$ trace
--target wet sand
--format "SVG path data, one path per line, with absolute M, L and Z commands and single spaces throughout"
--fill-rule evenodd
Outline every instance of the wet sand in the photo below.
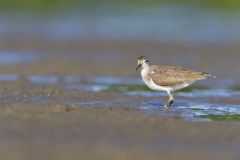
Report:
M 137 107 L 133 107 L 123 102 L 145 102 L 153 99 L 164 102 L 166 98 L 150 98 L 139 96 L 130 96 L 117 92 L 110 91 L 100 92 L 85 92 L 77 90 L 63 90 L 61 81 L 51 84 L 38 84 L 30 83 L 27 79 L 27 75 L 51 75 L 64 76 L 68 75 L 84 77 L 101 76 L 136 77 L 135 66 L 136 58 L 140 55 L 148 55 L 154 63 L 177 64 L 195 69 L 212 72 L 223 78 L 236 79 L 240 77 L 235 74 L 238 70 L 239 64 L 229 62 L 235 62 L 239 56 L 237 53 L 238 43 L 194 46 L 186 46 L 186 44 L 172 44 L 148 42 L 104 41 L 77 41 L 73 42 L 55 41 L 46 42 L 42 40 L 23 37 L 20 42 L 10 37 L 12 50 L 18 50 L 29 51 L 31 55 L 39 57 L 38 61 L 14 65 L 0 65 L 0 73 L 13 73 L 19 76 L 18 80 L 0 82 L 0 136 L 1 140 L 0 149 L 0 159 L 10 160 L 40 159 L 102 159 L 106 160 L 119 159 L 129 160 L 138 159 L 228 159 L 238 159 L 240 155 L 239 150 L 240 140 L 239 136 L 240 132 L 239 124 L 227 121 L 217 122 L 189 122 L 177 116 L 164 117 L 145 113 Z M 113 106 L 104 106 L 100 103 L 82 103 L 86 102 L 111 101 L 114 100 L 125 100 Z M 9 48 L 7 41 L 0 44 L 2 49 Z M 240 104 L 236 97 L 228 101 L 235 104 Z M 223 60 L 229 63 L 223 65 Z M 220 103 L 226 103 L 226 98 Z M 226 51 L 230 55 L 225 55 Z
M 1 159 L 23 159 L 116 159 L 237 159 L 239 156 L 239 146 L 240 140 L 239 136 L 240 130 L 239 126 L 231 122 L 190 122 L 174 117 L 165 118 L 157 116 L 148 115 L 136 109 L 129 107 L 102 107 L 104 106 L 90 107 L 87 105 L 76 106 L 72 105 L 65 105 L 64 101 L 103 99 L 109 100 L 114 99 L 130 99 L 118 93 L 93 93 L 63 92 L 53 88 L 22 85 L 20 89 L 15 90 L 16 85 L 6 86 L 6 88 L 1 87 L 0 130 L 1 144 L 0 155 Z M 47 98 L 51 100 L 46 104 L 42 104 Z M 140 97 L 134 100 L 144 101 Z

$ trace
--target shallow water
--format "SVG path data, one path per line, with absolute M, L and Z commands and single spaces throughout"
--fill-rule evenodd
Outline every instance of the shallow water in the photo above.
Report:
M 172 109 L 166 109 L 163 107 L 167 98 L 167 94 L 163 92 L 156 92 L 149 89 L 144 85 L 140 78 L 106 77 L 100 77 L 84 78 L 76 76 L 66 76 L 62 77 L 53 75 L 49 76 L 34 75 L 30 75 L 26 77 L 29 83 L 40 85 L 49 85 L 58 84 L 59 88 L 63 90 L 73 90 L 83 92 L 95 92 L 99 93 L 104 92 L 116 92 L 133 97 L 143 97 L 148 99 L 142 103 L 142 101 L 118 99 L 107 100 L 76 101 L 69 101 L 63 102 L 67 105 L 84 106 L 121 107 L 127 107 L 143 111 L 144 113 L 160 116 L 172 116 L 181 118 L 192 121 L 210 121 L 221 120 L 240 121 L 240 104 L 232 104 L 225 103 L 233 98 L 237 99 L 240 95 L 240 91 L 239 86 L 229 85 L 223 87 L 221 85 L 213 87 L 207 83 L 202 82 L 201 85 L 194 85 L 182 90 L 175 92 L 175 99 L 176 101 Z M 23 103 L 38 104 L 46 104 L 51 101 L 51 97 L 47 96 L 41 96 L 39 97 L 27 97 L 22 101 Z M 16 81 L 19 79 L 17 74 L 0 74 L 0 81 Z M 225 80 L 219 80 L 222 84 Z M 165 100 L 159 100 L 164 98 Z
M 182 118 L 186 120 L 195 121 L 227 120 L 239 121 L 238 114 L 240 114 L 240 104 L 229 104 L 223 100 L 227 100 L 240 97 L 240 90 L 235 89 L 237 86 L 231 86 L 222 87 L 220 86 L 211 88 L 210 86 L 194 86 L 194 85 L 179 91 L 175 93 L 176 101 L 172 109 L 164 109 L 163 107 L 165 102 L 155 101 L 148 101 L 143 103 L 136 101 L 115 100 L 109 101 L 100 101 L 72 102 L 68 102 L 68 104 L 76 105 L 93 106 L 97 105 L 109 107 L 120 106 L 126 106 L 135 108 L 140 110 L 146 113 L 161 116 L 174 116 Z M 125 78 L 109 77 L 108 80 L 106 76 L 104 79 L 104 84 L 100 81 L 89 81 L 89 83 L 85 84 L 64 85 L 62 89 L 70 90 L 74 90 L 92 92 L 119 92 L 123 94 L 135 97 L 144 97 L 153 99 L 160 98 L 167 98 L 167 94 L 163 92 L 155 92 L 150 90 L 144 85 L 137 84 L 133 85 L 132 82 L 132 78 Z M 216 100 L 213 102 L 211 102 L 211 98 Z M 221 116 L 221 118 L 217 118 L 213 116 Z M 221 83 L 224 81 L 220 79 Z M 99 82 L 99 84 L 95 83 Z
M 156 92 L 149 89 L 144 85 L 140 78 L 112 77 L 98 77 L 86 78 L 75 76 L 54 76 L 28 75 L 26 78 L 28 82 L 37 85 L 52 85 L 57 84 L 59 89 L 69 91 L 73 90 L 81 92 L 94 92 L 98 93 L 105 92 L 116 92 L 133 97 L 143 97 L 147 99 L 146 102 L 126 99 L 99 100 L 83 101 L 85 100 L 77 101 L 65 101 L 65 105 L 84 106 L 121 107 L 127 107 L 143 111 L 148 114 L 163 116 L 172 116 L 182 118 L 186 120 L 195 121 L 227 120 L 235 121 L 239 121 L 240 109 L 240 104 L 226 103 L 232 99 L 238 99 L 240 92 L 239 86 L 229 85 L 228 80 L 223 88 L 223 85 L 215 86 L 209 85 L 209 82 L 201 82 L 201 85 L 193 85 L 185 89 L 175 92 L 175 99 L 176 101 L 172 109 L 166 109 L 163 107 L 168 95 L 163 92 Z M 27 97 L 21 101 L 24 103 L 37 104 L 46 104 L 51 101 L 51 97 L 47 96 L 41 96 L 39 97 Z M 15 74 L 0 74 L 0 81 L 15 81 L 19 80 L 19 75 Z M 215 84 L 222 84 L 225 80 L 219 80 L 220 82 Z
M 58 83 L 59 79 L 57 76 L 44 76 L 34 75 L 30 75 L 27 77 L 30 83 L 39 84 L 53 84 Z
M 7 74 L 1 73 L 0 76 L 0 81 L 15 81 L 19 79 L 19 76 L 16 74 Z
M 89 92 L 103 93 L 106 92 L 115 92 L 131 97 L 127 99 L 120 99 L 114 98 L 111 100 L 86 100 L 72 101 L 66 100 L 64 104 L 82 107 L 108 107 L 112 108 L 117 107 L 125 107 L 138 110 L 154 116 L 176 117 L 190 121 L 216 121 L 221 120 L 236 121 L 240 121 L 240 104 L 227 103 L 233 99 L 237 99 L 240 95 L 240 91 L 238 86 L 230 85 L 223 86 L 221 85 L 213 87 L 207 83 L 201 82 L 201 85 L 194 85 L 175 93 L 175 103 L 172 109 L 165 109 L 163 106 L 167 99 L 167 94 L 163 92 L 157 92 L 149 90 L 143 83 L 140 78 L 106 77 L 98 77 L 86 78 L 75 76 L 54 76 L 28 75 L 27 79 L 30 83 L 40 85 L 50 85 L 56 84 L 60 90 L 72 91 Z M 26 97 L 20 102 L 31 104 L 47 104 L 51 102 L 51 97 L 47 96 L 40 96 L 36 97 Z M 14 74 L 0 74 L 0 81 L 17 81 L 19 76 Z M 147 100 L 142 101 L 134 100 L 134 97 L 142 97 Z M 225 80 L 219 80 L 222 84 Z
M 35 55 L 32 53 L 16 51 L 15 52 L 13 51 L 1 51 L 0 54 L 0 65 L 8 65 L 6 66 L 10 65 L 25 64 L 33 63 L 37 61 L 40 57 L 39 56 L 35 54 Z
M 141 103 L 142 102 L 132 101 L 117 100 L 107 101 L 95 101 L 73 102 L 66 102 L 67 105 L 80 106 L 78 107 L 87 106 L 91 107 L 95 106 L 110 107 L 112 108 L 121 106 L 123 107 L 127 107 L 139 110 L 151 115 L 157 116 L 170 117 L 176 117 L 190 121 L 211 121 L 224 120 L 239 121 L 240 119 L 240 105 L 226 104 L 221 104 L 199 103 L 192 103 L 192 99 L 189 99 L 189 100 L 183 103 L 176 102 L 173 107 L 172 109 L 167 108 L 167 109 L 162 106 L 164 106 L 164 102 L 160 102 L 152 101 Z

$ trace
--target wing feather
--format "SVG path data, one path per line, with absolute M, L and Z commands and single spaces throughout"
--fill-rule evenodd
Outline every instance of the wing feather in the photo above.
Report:
M 180 85 L 186 83 L 190 83 L 199 80 L 205 79 L 208 73 L 202 72 L 198 72 L 192 71 L 188 69 L 180 67 L 167 66 L 163 66 L 151 65 L 149 75 L 155 84 L 162 86 L 175 86 Z

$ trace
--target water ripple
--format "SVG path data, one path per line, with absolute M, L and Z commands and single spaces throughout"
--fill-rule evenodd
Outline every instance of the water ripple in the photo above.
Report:
M 7 51 L 3 51 L 5 52 L 0 52 L 0 65 L 11 65 L 24 64 L 33 63 L 37 61 L 39 57 L 38 57 L 35 55 L 31 53 L 19 52 Z
M 214 104 L 206 103 L 202 104 L 196 103 L 178 103 L 173 106 L 172 110 L 168 109 L 164 109 L 163 106 L 164 104 L 157 102 L 149 102 L 142 104 L 141 108 L 147 113 L 157 115 L 170 117 L 168 116 L 176 116 L 187 120 L 194 121 L 200 121 L 204 120 L 208 121 L 212 120 L 207 116 L 230 116 L 234 115 L 236 116 L 240 115 L 240 105 L 230 104 Z
M 30 75 L 27 77 L 28 79 L 31 83 L 40 84 L 53 84 L 59 82 L 59 78 L 56 76 L 44 76 L 34 75 Z

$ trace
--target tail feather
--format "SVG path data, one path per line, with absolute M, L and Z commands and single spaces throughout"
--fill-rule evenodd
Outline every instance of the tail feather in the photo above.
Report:
M 215 75 L 205 72 L 200 73 L 205 77 L 208 78 L 206 77 L 213 78 L 215 79 L 217 77 Z

